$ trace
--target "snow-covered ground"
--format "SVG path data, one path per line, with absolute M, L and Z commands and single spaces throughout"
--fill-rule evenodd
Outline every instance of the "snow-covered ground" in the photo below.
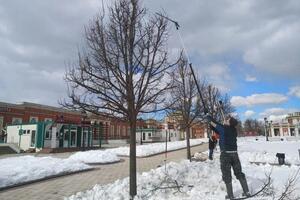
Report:
M 75 153 L 68 158 L 75 161 L 77 161 L 87 163 L 91 163 L 89 164 L 95 163 L 102 164 L 107 163 L 111 163 L 115 162 L 120 161 L 120 158 L 114 153 L 109 150 L 89 150 L 91 151 L 77 152 Z
M 73 154 L 68 158 L 64 159 L 49 157 L 22 156 L 0 159 L 0 188 L 8 186 L 26 182 L 61 174 L 83 170 L 91 167 L 83 163 L 93 164 L 91 163 L 99 164 L 110 163 L 120 161 L 120 158 L 116 155 L 129 155 L 129 147 L 121 147 L 117 148 L 105 150 L 94 150 L 81 152 L 77 152 Z M 165 143 L 158 143 L 154 144 L 141 145 L 137 147 L 137 156 L 146 156 L 155 154 L 160 153 L 165 151 Z M 186 141 L 181 141 L 177 142 L 168 142 L 168 150 L 174 150 L 186 147 Z M 191 146 L 199 144 L 207 140 L 191 139 Z
M 247 137 L 243 138 L 238 138 L 238 148 L 241 156 L 242 153 L 244 155 L 242 156 L 245 160 L 246 161 L 257 162 L 278 163 L 278 160 L 276 156 L 277 153 L 284 153 L 285 155 L 285 162 L 291 164 L 300 164 L 299 156 L 300 142 L 300 141 L 272 141 L 266 142 L 264 137 Z M 257 141 L 255 140 L 258 139 Z
M 197 162 L 189 162 L 185 160 L 180 163 L 168 163 L 166 171 L 164 167 L 158 168 L 138 175 L 138 179 L 137 200 L 146 199 L 168 199 L 213 200 L 224 199 L 226 192 L 224 183 L 222 182 L 219 159 L 219 153 L 217 152 L 213 161 Z M 293 164 L 298 158 L 294 152 L 298 152 L 298 148 L 300 147 L 300 143 L 290 142 L 285 143 L 257 141 L 251 137 L 246 139 L 239 139 L 239 149 L 242 166 L 248 180 L 249 187 L 252 193 L 260 189 L 263 184 L 267 179 L 266 174 L 271 173 L 271 177 L 273 181 L 272 186 L 274 187 L 275 197 L 265 197 L 251 198 L 256 200 L 266 199 L 264 200 L 278 199 L 286 184 L 290 177 L 294 177 L 300 167 Z M 85 192 L 80 192 L 66 199 L 70 200 L 81 199 L 89 200 L 96 199 L 128 199 L 129 187 L 129 179 L 126 178 L 104 186 L 99 185 L 95 185 L 94 188 Z M 261 153 L 265 155 L 266 160 L 270 160 L 274 161 L 276 159 L 275 155 L 278 150 L 286 152 L 293 160 L 291 167 L 285 166 L 257 165 L 250 163 L 248 158 L 252 156 L 253 161 L 259 161 L 257 155 Z M 238 196 L 242 194 L 242 189 L 237 179 L 233 178 L 234 195 Z M 175 186 L 175 179 L 180 186 L 182 186 L 179 193 L 176 189 L 171 190 L 157 189 L 157 187 Z M 294 200 L 296 195 L 300 197 L 300 183 L 298 179 L 294 189 Z M 168 185 L 164 184 L 165 177 L 169 177 Z
M 136 147 L 136 154 L 139 158 L 140 157 L 148 156 L 160 153 L 165 152 L 165 143 L 154 143 L 150 144 L 140 145 Z M 168 142 L 167 145 L 167 150 L 170 151 L 179 149 L 187 147 L 186 146 L 186 141 L 185 140 L 183 141 Z M 123 156 L 129 156 L 129 147 L 120 147 L 118 148 L 110 149 L 110 151 L 118 155 Z M 190 139 L 190 145 L 193 146 L 201 144 L 209 141 L 206 139 Z
M 45 157 L 23 156 L 13 157 L 2 159 L 0 159 L 0 188 L 8 186 L 26 182 L 51 176 L 56 175 L 88 169 L 92 168 L 91 167 L 83 163 L 69 159 L 62 159 L 50 157 Z

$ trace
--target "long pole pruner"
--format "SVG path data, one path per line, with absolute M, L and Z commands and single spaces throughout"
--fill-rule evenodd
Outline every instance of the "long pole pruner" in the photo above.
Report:
M 190 69 L 194 80 L 197 88 L 197 90 L 199 94 L 201 101 L 203 105 L 204 110 L 204 114 L 206 114 L 208 113 L 208 109 L 206 108 L 206 104 L 205 104 L 203 96 L 201 91 L 197 80 L 193 69 L 192 64 L 189 60 L 189 57 L 186 49 L 182 38 L 179 31 L 180 26 L 178 22 L 172 19 L 171 19 L 168 17 L 156 12 L 156 14 L 160 16 L 161 17 L 162 17 L 171 22 L 174 23 L 175 27 L 178 32 L 178 34 L 180 38 L 181 44 L 188 60 Z

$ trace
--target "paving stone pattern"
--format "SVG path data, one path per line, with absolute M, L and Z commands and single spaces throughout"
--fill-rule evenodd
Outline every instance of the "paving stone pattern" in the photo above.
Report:
M 114 182 L 115 180 L 124 178 L 129 176 L 129 158 L 123 157 L 123 162 L 112 164 L 96 166 L 95 165 L 96 169 L 91 171 L 60 177 L 39 182 L 27 185 L 14 188 L 4 191 L 0 192 L 0 200 L 52 200 L 63 199 L 63 197 L 69 196 L 76 193 L 76 192 L 83 191 L 90 189 L 96 184 L 106 184 Z M 137 158 L 137 168 L 138 172 L 144 172 L 157 167 L 159 165 L 164 165 L 165 154 L 157 155 L 145 158 Z M 167 155 L 167 161 L 170 162 L 171 161 L 178 162 L 186 158 L 186 149 L 170 152 Z M 202 152 L 207 150 L 207 144 L 203 144 L 191 148 L 192 154 L 196 152 Z

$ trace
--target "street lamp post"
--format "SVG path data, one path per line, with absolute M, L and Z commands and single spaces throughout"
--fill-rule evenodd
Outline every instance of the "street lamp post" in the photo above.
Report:
M 140 130 L 140 145 L 143 145 L 143 140 L 142 136 L 143 128 L 138 129 Z
M 264 119 L 265 124 L 264 125 L 265 131 L 266 141 L 269 141 L 268 136 L 267 128 L 267 124 L 268 122 L 266 116 Z
M 273 121 L 271 120 L 269 123 L 269 129 L 271 137 L 272 135 L 272 130 L 271 132 L 272 124 Z
M 22 124 L 20 125 L 19 134 L 19 148 L 21 148 L 21 145 L 20 147 L 21 143 L 21 137 L 23 134 Z

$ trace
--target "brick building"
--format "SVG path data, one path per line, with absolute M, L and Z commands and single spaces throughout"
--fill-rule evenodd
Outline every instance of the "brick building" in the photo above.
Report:
M 21 104 L 13 104 L 0 102 L 0 140 L 3 141 L 6 134 L 6 127 L 10 125 L 25 124 L 31 124 L 41 122 L 56 122 L 67 125 L 68 124 L 74 125 L 80 127 L 90 127 L 92 135 L 92 144 L 99 144 L 100 140 L 107 142 L 111 140 L 125 140 L 129 138 L 128 126 L 126 122 L 119 118 L 110 117 L 103 115 L 97 115 L 85 114 L 81 112 L 68 110 L 66 109 L 32 103 L 25 102 Z

